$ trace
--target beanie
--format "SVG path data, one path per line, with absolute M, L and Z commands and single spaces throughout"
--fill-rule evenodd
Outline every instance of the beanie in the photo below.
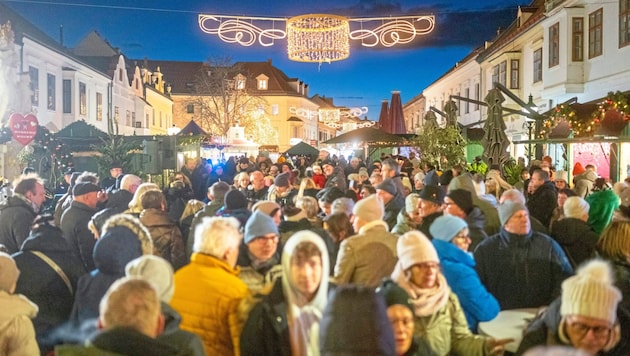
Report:
M 564 181 L 568 183 L 569 181 L 568 176 L 568 172 L 563 170 L 558 170 L 560 171 L 556 171 L 554 175 L 554 181 L 560 181 L 560 180 Z
M 19 276 L 20 272 L 15 262 L 12 257 L 8 254 L 0 251 L 0 290 L 11 293 L 11 289 L 17 281 Z
M 338 287 L 332 292 L 322 316 L 320 323 L 320 351 L 322 355 L 395 355 L 395 339 L 387 313 L 387 309 L 383 297 L 375 292 L 373 288 L 369 288 L 352 285 L 345 285 Z
M 581 174 L 585 172 L 585 169 L 580 162 L 577 162 L 574 166 L 572 171 L 572 175 L 575 176 Z
M 174 273 L 173 268 L 170 263 L 161 257 L 153 255 L 144 255 L 131 261 L 126 265 L 125 270 L 126 276 L 137 276 L 149 282 L 154 286 L 161 301 L 165 303 L 170 303 L 174 293 Z
M 395 282 L 391 279 L 388 278 L 384 280 L 376 290 L 378 294 L 382 295 L 388 308 L 393 305 L 401 305 L 409 308 L 413 315 L 415 314 L 411 299 L 409 295 L 406 290 L 401 287 Z
M 405 211 L 409 214 L 414 212 L 418 210 L 419 196 L 419 195 L 415 193 L 410 193 L 405 199 Z
M 392 179 L 385 179 L 379 184 L 375 187 L 378 190 L 382 190 L 394 196 L 396 195 L 397 191 L 396 185 L 394 183 Z
M 621 292 L 614 286 L 612 269 L 608 263 L 602 260 L 591 260 L 581 267 L 574 276 L 567 278 L 562 284 L 561 308 L 560 313 L 563 317 L 570 315 L 576 315 L 604 320 L 613 325 L 617 319 L 616 313 L 618 304 L 621 299 Z
M 252 207 L 252 212 L 260 211 L 269 216 L 270 216 L 274 215 L 277 211 L 281 209 L 280 205 L 273 201 L 267 200 L 262 200 L 255 203 Z
M 590 209 L 590 205 L 587 201 L 580 197 L 574 196 L 567 198 L 563 206 L 563 210 L 565 217 L 570 218 L 581 218 L 584 214 L 588 215 Z
M 445 194 L 443 190 L 439 186 L 435 185 L 427 185 L 421 190 L 419 194 L 419 198 L 425 200 L 430 201 L 436 204 L 441 205 L 443 201 Z
M 384 207 L 382 202 L 377 195 L 373 194 L 363 199 L 356 203 L 353 209 L 353 214 L 358 217 L 367 222 L 378 220 L 382 220 L 384 215 Z
M 288 187 L 290 184 L 290 174 L 289 172 L 285 172 L 276 176 L 274 183 L 277 187 Z
M 498 210 L 499 217 L 501 226 L 504 226 L 511 217 L 517 212 L 521 210 L 529 211 L 524 204 L 520 202 L 509 201 L 505 201 L 504 203 L 499 205 Z
M 246 244 L 252 241 L 257 237 L 264 236 L 268 234 L 273 233 L 279 236 L 278 228 L 275 223 L 273 219 L 268 215 L 261 211 L 255 211 L 247 221 L 245 228 L 244 241 Z
M 434 239 L 450 242 L 459 232 L 468 227 L 467 223 L 462 219 L 458 217 L 450 215 L 442 215 L 434 220 L 430 226 L 429 231 Z
M 237 190 L 231 190 L 224 196 L 224 202 L 225 208 L 231 210 L 247 208 L 248 201 L 245 195 L 241 191 Z
M 427 262 L 435 262 L 439 263 L 439 257 L 433 245 L 427 237 L 421 232 L 416 230 L 412 230 L 399 237 L 397 244 L 397 250 L 399 261 L 403 270 L 407 270 L 414 265 Z
M 472 211 L 474 207 L 472 198 L 472 194 L 468 191 L 463 189 L 455 189 L 449 191 L 447 195 L 464 213 L 468 214 Z

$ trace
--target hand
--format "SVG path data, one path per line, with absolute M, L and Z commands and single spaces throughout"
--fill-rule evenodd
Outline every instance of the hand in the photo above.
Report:
M 492 356 L 500 356 L 504 354 L 505 349 L 505 345 L 514 341 L 514 339 L 510 338 L 502 339 L 498 339 L 490 338 L 487 342 L 488 349 L 490 350 L 489 355 Z

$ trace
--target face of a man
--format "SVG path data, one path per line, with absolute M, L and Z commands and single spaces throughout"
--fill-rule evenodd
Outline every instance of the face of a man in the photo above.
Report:
M 544 184 L 544 180 L 542 179 L 541 178 L 539 174 L 535 173 L 531 176 L 531 178 L 529 184 L 535 191 L 537 189 Z
M 585 351 L 591 355 L 595 355 L 602 351 L 610 339 L 612 327 L 607 321 L 589 317 L 571 315 L 566 318 L 566 333 L 573 347 Z
M 377 192 L 377 196 L 381 199 L 384 205 L 388 204 L 394 197 L 394 196 L 386 191 L 381 189 L 377 189 L 376 192 Z
M 274 177 L 278 174 L 278 167 L 276 166 L 271 166 L 269 170 L 269 174 Z
M 333 174 L 334 168 L 332 165 L 327 164 L 323 166 L 323 170 L 325 175 L 327 176 L 331 176 Z
M 465 218 L 466 216 L 465 212 L 457 205 L 456 205 L 454 201 L 447 196 L 447 197 L 444 198 L 444 206 L 443 210 L 444 214 L 449 215 L 456 216 L 461 218 Z
M 120 167 L 116 168 L 111 168 L 110 170 L 110 174 L 113 178 L 117 178 L 121 173 L 122 175 L 122 168 L 118 168 Z
M 511 216 L 504 226 L 504 227 L 507 232 L 519 235 L 524 235 L 530 232 L 530 221 L 528 212 L 525 210 L 519 210 Z
M 196 166 L 196 161 L 193 159 L 189 159 L 191 160 L 186 161 L 185 166 L 188 170 L 193 171 Z
M 396 345 L 396 354 L 401 355 L 405 354 L 411 346 L 413 339 L 413 335 L 415 326 L 413 314 L 409 308 L 400 304 L 395 304 L 388 307 L 387 310 L 388 317 L 394 333 Z
M 352 168 L 357 168 L 359 165 L 359 160 L 354 158 L 350 161 L 350 163 Z
M 313 299 L 319 287 L 322 276 L 322 261 L 320 256 L 312 256 L 307 259 L 299 259 L 294 256 L 291 260 L 291 277 L 293 286 L 309 301 Z
M 383 165 L 381 169 L 381 174 L 383 178 L 384 179 L 389 178 L 394 176 L 395 174 L 394 170 L 392 169 L 387 165 Z
M 254 257 L 258 260 L 263 262 L 267 261 L 272 258 L 276 251 L 278 246 L 279 237 L 273 233 L 266 234 L 268 235 L 260 236 L 255 238 L 247 244 L 249 250 Z
M 264 175 L 260 172 L 256 171 L 251 174 L 250 177 L 251 182 L 254 188 L 254 190 L 259 190 L 265 187 L 264 179 Z
M 39 183 L 36 183 L 34 189 L 31 191 L 26 192 L 25 197 L 31 201 L 36 207 L 38 209 L 40 209 L 46 199 L 45 193 L 45 189 L 43 185 Z
M 426 217 L 436 212 L 440 211 L 440 206 L 430 201 L 424 199 L 420 199 L 418 205 L 418 209 L 421 217 Z
M 558 207 L 562 208 L 564 204 L 565 203 L 567 198 L 568 198 L 566 194 L 560 193 L 559 192 L 557 199 L 557 201 Z

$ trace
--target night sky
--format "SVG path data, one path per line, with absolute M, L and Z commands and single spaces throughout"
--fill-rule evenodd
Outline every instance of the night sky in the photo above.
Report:
M 369 107 L 368 118 L 378 120 L 381 99 L 391 99 L 391 90 L 399 90 L 404 103 L 420 93 L 425 87 L 438 78 L 473 49 L 492 39 L 499 28 L 506 28 L 515 18 L 518 6 L 531 3 L 523 0 L 480 0 L 472 1 L 450 0 L 403 0 L 399 1 L 373 0 L 325 0 L 309 1 L 251 0 L 245 1 L 185 0 L 175 1 L 153 0 L 69 0 L 51 1 L 5 0 L 4 2 L 52 37 L 59 39 L 59 27 L 63 24 L 64 46 L 72 47 L 92 30 L 96 30 L 115 47 L 119 47 L 127 57 L 160 60 L 204 61 L 208 59 L 229 57 L 234 61 L 265 61 L 269 59 L 289 77 L 296 77 L 310 85 L 310 95 L 318 94 L 336 99 L 334 104 L 355 107 Z M 366 48 L 352 45 L 349 59 L 328 64 L 291 62 L 286 57 L 286 41 L 281 39 L 272 47 L 253 46 L 249 47 L 223 43 L 218 37 L 204 33 L 198 28 L 197 17 L 199 13 L 212 14 L 270 17 L 288 17 L 311 13 L 325 13 L 356 17 L 375 17 L 429 14 L 436 15 L 436 30 L 404 48 Z

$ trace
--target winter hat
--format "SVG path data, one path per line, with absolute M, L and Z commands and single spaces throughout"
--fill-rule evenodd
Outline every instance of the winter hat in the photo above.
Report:
M 353 214 L 358 217 L 367 222 L 378 220 L 382 220 L 384 215 L 384 207 L 382 201 L 375 194 L 363 199 L 356 203 L 353 209 Z
M 389 179 L 385 179 L 379 184 L 375 187 L 378 190 L 382 190 L 394 196 L 396 195 L 397 191 L 396 185 L 394 184 L 393 180 Z
M 418 207 L 419 199 L 419 195 L 415 193 L 410 193 L 405 199 L 405 211 L 409 214 L 414 212 L 417 211 Z
M 245 195 L 241 191 L 237 190 L 231 190 L 224 196 L 224 202 L 225 208 L 231 210 L 247 208 L 248 201 Z
M 319 200 L 321 200 L 331 204 L 337 199 L 345 196 L 343 191 L 337 187 L 336 186 L 332 187 L 331 187 L 320 190 L 315 197 Z
M 273 201 L 267 200 L 262 200 L 255 203 L 252 207 L 252 212 L 260 211 L 269 216 L 271 216 L 281 209 L 280 205 Z
M 82 182 L 84 183 L 76 183 L 73 188 L 72 192 L 73 196 L 79 196 L 87 194 L 91 192 L 97 192 L 101 190 L 101 188 L 97 185 L 92 183 L 86 182 Z
M 388 278 L 383 280 L 380 286 L 376 290 L 377 293 L 383 296 L 387 307 L 394 305 L 401 305 L 406 307 L 410 309 L 413 315 L 415 314 L 411 299 L 408 293 L 394 281 Z
M 450 242 L 459 232 L 468 227 L 467 223 L 462 219 L 458 217 L 450 215 L 442 215 L 434 220 L 430 226 L 429 230 L 433 238 L 436 239 L 448 242 Z
M 529 211 L 528 210 L 525 205 L 520 202 L 516 202 L 507 200 L 503 204 L 499 204 L 498 211 L 501 226 L 504 226 L 511 217 L 517 212 L 521 210 Z
M 474 206 L 472 198 L 472 194 L 468 191 L 463 189 L 453 189 L 455 190 L 450 190 L 446 196 L 450 198 L 461 210 L 468 214 L 473 210 Z
M 399 262 L 403 270 L 407 270 L 414 265 L 427 262 L 435 262 L 439 263 L 439 257 L 433 245 L 427 237 L 421 232 L 416 230 L 412 230 L 404 234 L 398 238 L 397 247 Z
M 602 260 L 592 260 L 580 267 L 575 275 L 566 279 L 562 284 L 561 307 L 560 313 L 563 317 L 570 315 L 576 315 L 604 320 L 613 325 L 617 319 L 617 306 L 621 299 L 621 293 L 614 285 L 612 269 L 608 263 Z
M 284 207 L 283 212 L 283 217 L 284 215 L 286 221 L 289 221 L 296 222 L 307 218 L 306 212 L 302 209 L 292 206 L 289 205 Z
M 441 205 L 443 201 L 445 194 L 443 190 L 439 186 L 433 185 L 427 185 L 421 190 L 419 194 L 419 198 L 425 200 L 430 201 L 436 204 Z
M 569 181 L 568 176 L 568 172 L 563 170 L 558 170 L 560 171 L 556 171 L 554 175 L 554 181 L 557 181 L 562 180 L 568 183 Z
M 0 290 L 10 293 L 11 289 L 17 281 L 19 276 L 20 272 L 15 262 L 12 257 L 8 254 L 0 251 Z
M 161 257 L 153 255 L 144 255 L 131 261 L 126 265 L 125 270 L 126 276 L 136 276 L 148 281 L 154 286 L 161 301 L 165 303 L 170 303 L 174 293 L 174 273 L 173 268 L 170 263 Z
M 320 347 L 321 355 L 395 355 L 395 341 L 384 299 L 371 288 L 352 285 L 345 285 L 338 287 L 332 292 L 322 316 L 320 323 Z
M 572 175 L 575 176 L 581 174 L 585 172 L 585 169 L 580 162 L 577 162 L 574 166 L 572 171 Z
M 274 184 L 278 187 L 288 187 L 290 184 L 290 174 L 289 172 L 285 172 L 280 174 L 275 177 Z
M 272 233 L 279 235 L 278 228 L 275 223 L 273 219 L 268 215 L 261 211 L 255 211 L 247 221 L 245 228 L 244 241 L 246 244 L 252 241 L 257 237 L 263 236 Z
M 590 209 L 590 205 L 587 201 L 580 197 L 574 196 L 567 198 L 563 206 L 563 210 L 565 217 L 570 218 L 581 218 L 584 214 L 588 215 Z

